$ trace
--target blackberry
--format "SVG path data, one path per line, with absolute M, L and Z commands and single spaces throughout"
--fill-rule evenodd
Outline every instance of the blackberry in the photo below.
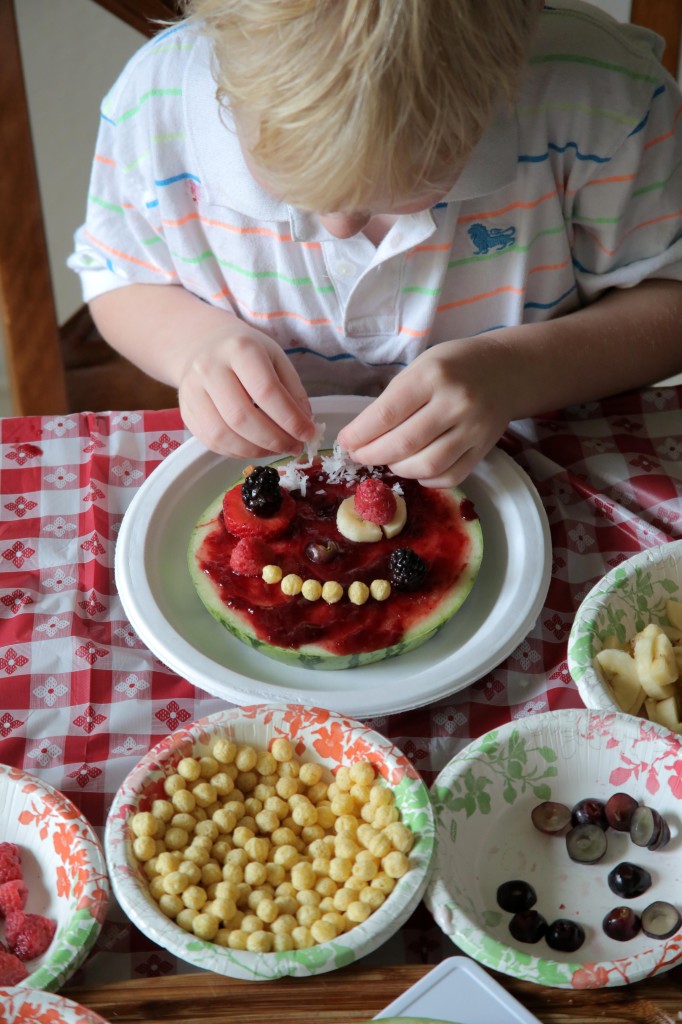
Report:
M 242 497 L 245 507 L 257 516 L 265 518 L 275 515 L 279 511 L 282 501 L 282 496 L 278 472 L 271 466 L 257 466 L 245 479 L 242 485 Z
M 416 590 L 425 580 L 428 572 L 427 565 L 415 551 L 409 548 L 397 548 L 390 556 L 389 563 L 391 584 L 398 590 L 407 591 Z

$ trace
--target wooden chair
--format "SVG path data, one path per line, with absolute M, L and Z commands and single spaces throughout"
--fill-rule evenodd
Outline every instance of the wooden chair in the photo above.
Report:
M 15 0 L 0 0 L 0 232 L 0 298 L 2 302 L 6 362 L 13 412 L 18 415 L 66 413 L 90 410 L 175 407 L 178 399 L 175 390 L 150 378 L 112 350 L 99 336 L 84 305 L 63 326 L 58 323 L 50 271 L 45 230 L 15 16 Z M 152 19 L 167 19 L 178 14 L 174 0 L 95 0 L 101 6 L 149 37 L 159 28 Z
M 98 335 L 85 306 L 80 309 L 62 326 L 57 321 L 44 225 L 15 18 L 15 0 L 0 0 L 0 154 L 0 297 L 2 301 L 6 357 L 13 411 L 18 415 L 58 413 L 121 408 L 159 408 L 177 405 L 176 391 L 155 381 L 114 352 Z M 654 29 L 666 39 L 665 65 L 677 75 L 682 27 L 682 0 L 632 0 L 632 21 Z M 93 0 L 102 7 L 148 36 L 156 31 L 155 19 L 166 19 L 179 13 L 175 0 Z
M 662 62 L 675 78 L 678 75 L 682 32 L 682 0 L 632 0 L 631 15 L 631 22 L 649 28 L 658 33 L 664 39 L 666 44 Z

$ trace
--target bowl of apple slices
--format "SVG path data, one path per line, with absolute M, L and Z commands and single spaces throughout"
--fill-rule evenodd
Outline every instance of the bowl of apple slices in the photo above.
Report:
M 568 667 L 585 705 L 590 708 L 619 711 L 648 719 L 682 735 L 682 541 L 673 541 L 640 552 L 611 570 L 589 592 L 578 609 L 568 642 Z

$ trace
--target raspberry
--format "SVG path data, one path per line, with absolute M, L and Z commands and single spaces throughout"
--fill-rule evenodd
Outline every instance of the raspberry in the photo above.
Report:
M 358 485 L 354 498 L 355 511 L 364 519 L 379 525 L 386 524 L 392 520 L 396 512 L 396 503 L 394 494 L 386 484 L 379 480 L 372 478 L 367 478 Z
M 0 885 L 0 916 L 6 916 L 11 913 L 17 911 L 22 911 L 26 905 L 28 894 L 28 888 L 25 882 L 21 879 L 15 879 Z
M 260 576 L 263 566 L 272 563 L 273 555 L 269 546 L 262 540 L 256 537 L 243 537 L 237 544 L 232 551 L 230 558 L 230 568 L 237 574 L 248 576 Z
M 23 879 L 22 871 L 20 863 L 20 855 L 16 845 L 8 842 L 4 842 L 0 844 L 0 885 L 16 879 Z
M 0 985 L 7 986 L 17 985 L 28 976 L 28 971 L 20 959 L 16 956 L 10 953 L 0 950 Z
M 22 961 L 34 959 L 46 951 L 53 939 L 56 929 L 56 922 L 38 914 L 27 914 L 20 911 L 10 913 L 6 920 L 6 937 L 12 952 Z

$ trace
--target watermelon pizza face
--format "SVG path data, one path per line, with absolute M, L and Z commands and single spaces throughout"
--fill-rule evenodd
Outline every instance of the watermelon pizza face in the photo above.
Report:
M 385 467 L 359 467 L 344 460 L 336 450 L 322 453 L 306 464 L 287 459 L 268 467 L 251 469 L 208 507 L 193 530 L 189 550 L 189 568 L 197 593 L 210 613 L 243 642 L 272 658 L 314 669 L 348 669 L 398 655 L 425 643 L 459 609 L 474 584 L 483 556 L 482 532 L 474 506 L 459 489 L 424 488 L 416 481 L 397 477 Z

